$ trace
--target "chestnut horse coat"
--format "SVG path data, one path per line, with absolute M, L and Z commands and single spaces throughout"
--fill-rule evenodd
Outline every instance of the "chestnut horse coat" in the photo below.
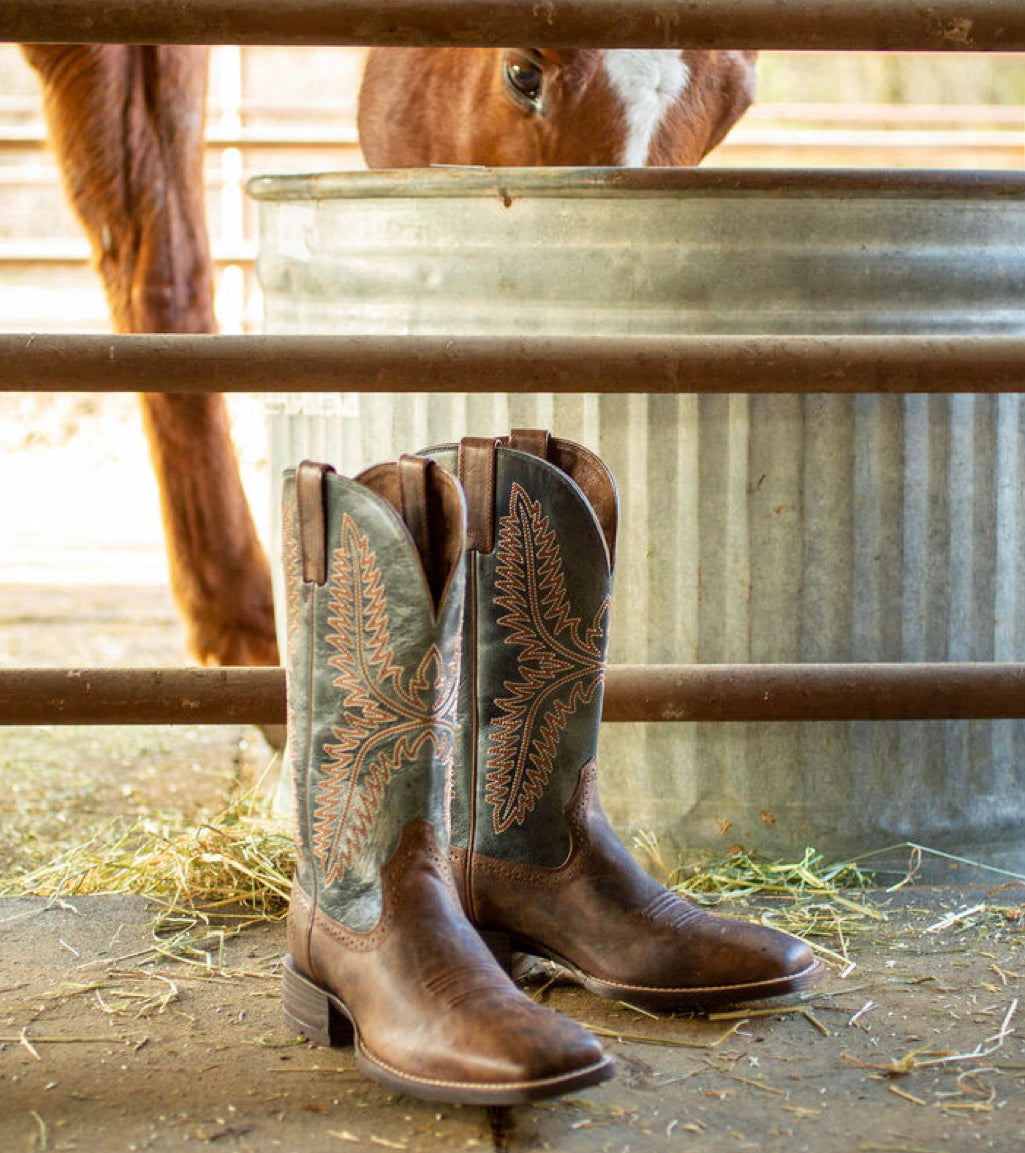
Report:
M 445 163 L 500 165 L 693 165 L 715 146 L 751 102 L 754 86 L 754 54 L 737 52 L 497 49 L 381 49 L 370 52 L 360 96 L 360 141 L 371 168 Z M 49 130 L 69 198 L 88 234 L 117 332 L 215 332 L 212 267 L 203 204 L 204 115 L 207 50 L 189 46 L 33 45 L 23 49 L 41 81 Z M 163 395 L 154 379 L 154 391 L 141 396 L 143 421 L 160 490 L 172 589 L 187 626 L 190 648 L 201 662 L 214 665 L 278 663 L 269 571 L 242 488 L 224 398 L 215 394 Z

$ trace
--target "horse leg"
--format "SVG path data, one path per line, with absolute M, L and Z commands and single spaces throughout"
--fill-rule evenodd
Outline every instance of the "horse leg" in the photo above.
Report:
M 214 332 L 213 281 L 203 201 L 203 123 L 206 80 L 206 50 L 192 47 L 33 45 L 22 50 L 41 78 L 51 139 L 60 162 L 68 195 L 88 234 L 103 279 L 115 327 L 118 332 Z M 189 647 L 204 664 L 278 664 L 269 570 L 243 490 L 223 395 L 141 395 L 144 423 L 160 491 L 172 590 L 187 624 Z

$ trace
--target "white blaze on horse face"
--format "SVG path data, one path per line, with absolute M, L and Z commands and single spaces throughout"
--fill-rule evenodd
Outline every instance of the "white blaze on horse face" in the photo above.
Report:
M 621 165 L 627 167 L 645 166 L 652 141 L 666 114 L 685 89 L 689 80 L 689 71 L 678 50 L 643 50 L 621 49 L 604 51 L 604 66 L 611 85 L 623 104 L 626 127 L 626 138 Z

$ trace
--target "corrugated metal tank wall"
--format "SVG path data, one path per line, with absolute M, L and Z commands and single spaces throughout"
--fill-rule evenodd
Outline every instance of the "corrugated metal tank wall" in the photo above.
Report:
M 1020 396 L 451 396 L 281 397 L 271 421 L 275 468 L 310 455 L 351 473 L 377 460 L 464 435 L 500 434 L 512 426 L 544 426 L 598 450 L 618 479 L 623 509 L 610 659 L 627 663 L 1025 660 L 1025 593 L 1021 576 L 1025 439 Z M 440 201 L 433 173 L 429 197 L 417 201 L 406 187 L 343 181 L 343 191 L 271 181 L 263 190 L 260 270 L 267 302 L 267 329 L 279 332 L 1019 332 L 1025 329 L 1025 201 L 964 184 L 946 197 L 860 190 L 808 198 L 767 186 L 711 195 L 688 180 L 659 194 L 587 183 L 581 200 L 531 194 L 537 173 L 514 188 L 479 174 Z M 736 842 L 768 852 L 868 850 L 908 838 L 1010 862 L 1025 856 L 1025 722 L 608 725 L 602 734 L 603 799 L 620 830 L 653 830 L 666 845 L 725 850 Z M 326 419 L 301 412 L 326 405 L 334 412 Z

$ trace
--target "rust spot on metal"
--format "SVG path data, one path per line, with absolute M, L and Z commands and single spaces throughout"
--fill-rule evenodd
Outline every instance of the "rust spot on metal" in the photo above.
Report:
M 946 22 L 942 29 L 943 38 L 948 42 L 967 48 L 971 47 L 974 22 L 969 18 L 955 18 Z

